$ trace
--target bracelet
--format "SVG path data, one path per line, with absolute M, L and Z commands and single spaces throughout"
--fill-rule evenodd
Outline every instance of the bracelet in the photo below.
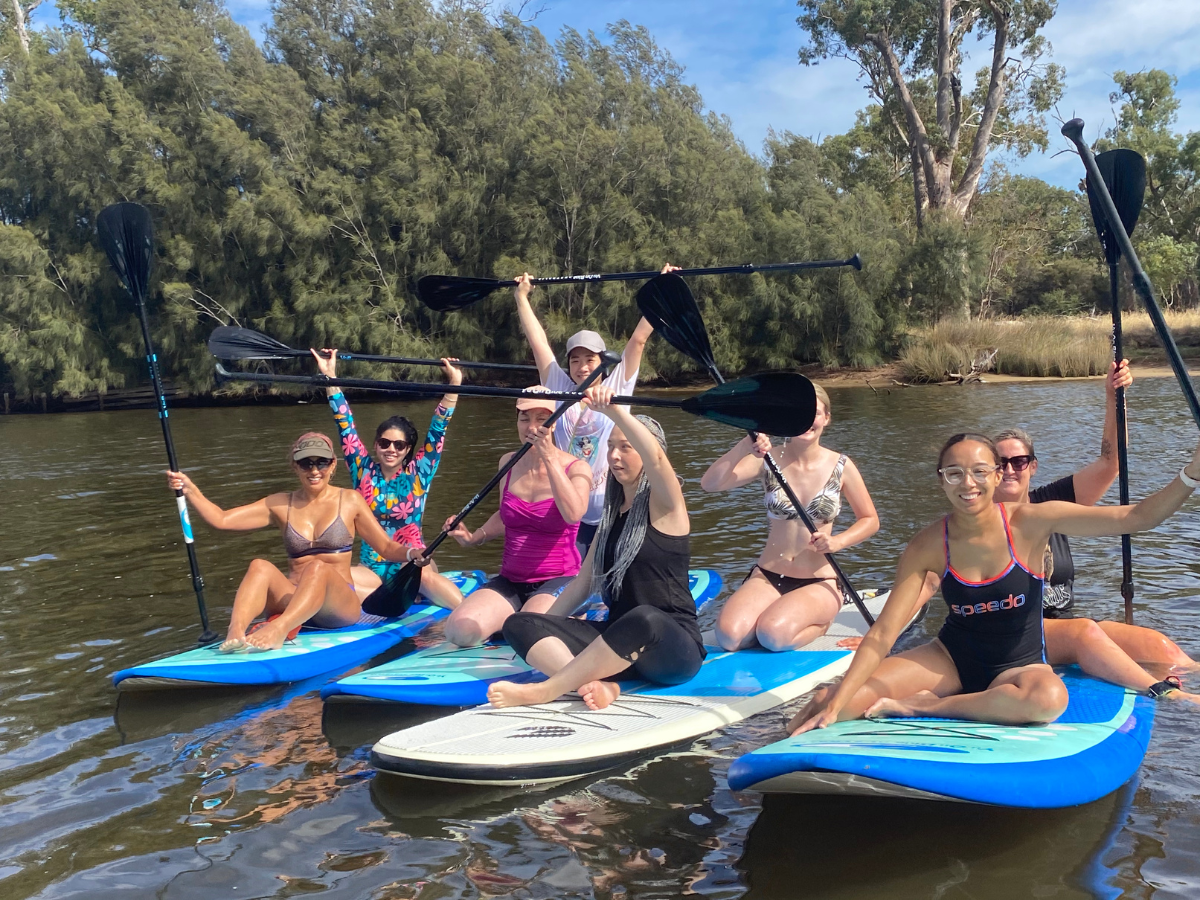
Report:
M 412 563 L 412 550 L 414 549 L 411 545 L 406 548 L 406 562 Z
M 1190 489 L 1195 489 L 1200 486 L 1200 480 L 1192 478 L 1186 474 L 1187 465 L 1185 465 L 1180 471 L 1178 477 L 1183 484 Z

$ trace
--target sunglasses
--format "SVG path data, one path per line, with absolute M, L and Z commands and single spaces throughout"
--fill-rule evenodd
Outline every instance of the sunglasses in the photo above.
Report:
M 1024 472 L 1036 458 L 1031 454 L 1025 454 L 1012 457 L 1000 457 L 1000 470 L 1002 471 L 1011 465 L 1014 472 Z
M 323 471 L 330 467 L 334 463 L 333 459 L 314 457 L 307 457 L 295 461 L 296 465 L 303 469 L 309 470 L 316 469 Z
M 978 466 L 967 469 L 960 466 L 951 466 L 937 469 L 945 483 L 952 486 L 962 484 L 968 475 L 974 483 L 979 484 L 984 483 L 991 474 L 999 470 L 999 466 Z
M 398 452 L 404 452 L 409 448 L 409 443 L 403 440 L 390 440 L 383 438 L 377 438 L 375 443 L 377 448 L 384 451 L 393 448 Z

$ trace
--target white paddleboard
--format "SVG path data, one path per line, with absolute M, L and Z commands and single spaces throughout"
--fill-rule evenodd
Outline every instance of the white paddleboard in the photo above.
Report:
M 633 762 L 656 751 L 690 742 L 695 738 L 787 702 L 846 671 L 853 652 L 836 646 L 840 639 L 865 634 L 866 625 L 854 606 L 845 605 L 826 635 L 799 651 L 773 653 L 760 649 L 727 652 L 712 648 L 697 677 L 681 685 L 664 686 L 641 682 L 623 682 L 621 697 L 605 710 L 591 711 L 576 695 L 542 706 L 497 709 L 484 705 L 388 735 L 374 745 L 370 760 L 380 771 L 417 778 L 483 785 L 552 782 L 588 775 Z M 874 615 L 883 607 L 887 594 L 867 598 L 867 605 Z

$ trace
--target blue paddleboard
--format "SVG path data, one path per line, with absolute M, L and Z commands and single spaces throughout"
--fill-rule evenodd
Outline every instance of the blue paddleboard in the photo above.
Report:
M 1146 752 L 1153 721 L 1153 700 L 1129 690 L 1086 676 L 1075 666 L 1060 671 L 1069 693 L 1069 705 L 1061 717 L 1047 725 L 1011 726 L 926 718 L 847 721 L 771 744 L 738 758 L 731 766 L 727 777 L 731 788 L 783 793 L 884 795 L 960 801 L 1024 808 L 1057 808 L 1089 803 L 1117 789 L 1135 774 Z
M 413 605 L 402 617 L 384 619 L 377 616 L 364 615 L 356 625 L 335 629 L 303 628 L 296 638 L 275 651 L 221 653 L 215 643 L 117 672 L 113 677 L 114 686 L 124 690 L 139 690 L 219 685 L 267 685 L 300 681 L 323 673 L 350 668 L 386 650 L 433 622 L 448 615 L 448 610 L 434 605 Z M 444 572 L 467 595 L 485 581 L 486 577 L 482 571 Z
M 472 706 L 485 703 L 488 686 L 497 681 L 527 682 L 544 680 L 545 676 L 534 670 L 520 658 L 510 646 L 501 641 L 465 648 L 446 642 L 411 653 L 378 667 L 352 675 L 325 686 L 320 694 L 324 698 L 342 696 L 402 703 L 444 706 Z M 721 576 L 713 569 L 701 569 L 689 571 L 689 586 L 697 607 L 718 595 L 722 586 Z M 597 612 L 606 608 L 595 597 L 586 617 L 597 618 Z

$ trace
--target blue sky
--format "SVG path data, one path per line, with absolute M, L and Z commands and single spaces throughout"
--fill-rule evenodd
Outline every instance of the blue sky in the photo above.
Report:
M 795 0 L 529 0 L 526 10 L 542 9 L 534 24 L 553 38 L 564 27 L 603 33 L 607 24 L 622 19 L 648 27 L 657 42 L 686 67 L 686 79 L 697 85 L 709 109 L 729 116 L 738 135 L 750 151 L 758 153 L 769 127 L 815 137 L 843 132 L 854 123 L 855 112 L 868 101 L 852 64 L 831 59 L 811 68 L 798 65 L 796 53 L 804 36 L 796 24 Z M 1114 119 L 1108 99 L 1112 71 L 1162 68 L 1178 77 L 1181 106 L 1177 129 L 1186 132 L 1200 128 L 1200 0 L 1059 0 L 1058 12 L 1044 32 L 1054 48 L 1053 59 L 1067 68 L 1067 92 L 1057 111 L 1064 119 L 1083 116 L 1091 139 Z M 1073 188 L 1079 181 L 1079 162 L 1068 155 L 1054 155 L 1068 146 L 1053 124 L 1050 152 L 1006 161 L 1012 170 Z M 270 3 L 263 0 L 226 0 L 233 17 L 259 38 L 270 15 Z M 986 46 L 967 48 L 971 56 L 963 71 L 973 73 L 989 56 Z M 42 21 L 52 17 L 39 9 Z

